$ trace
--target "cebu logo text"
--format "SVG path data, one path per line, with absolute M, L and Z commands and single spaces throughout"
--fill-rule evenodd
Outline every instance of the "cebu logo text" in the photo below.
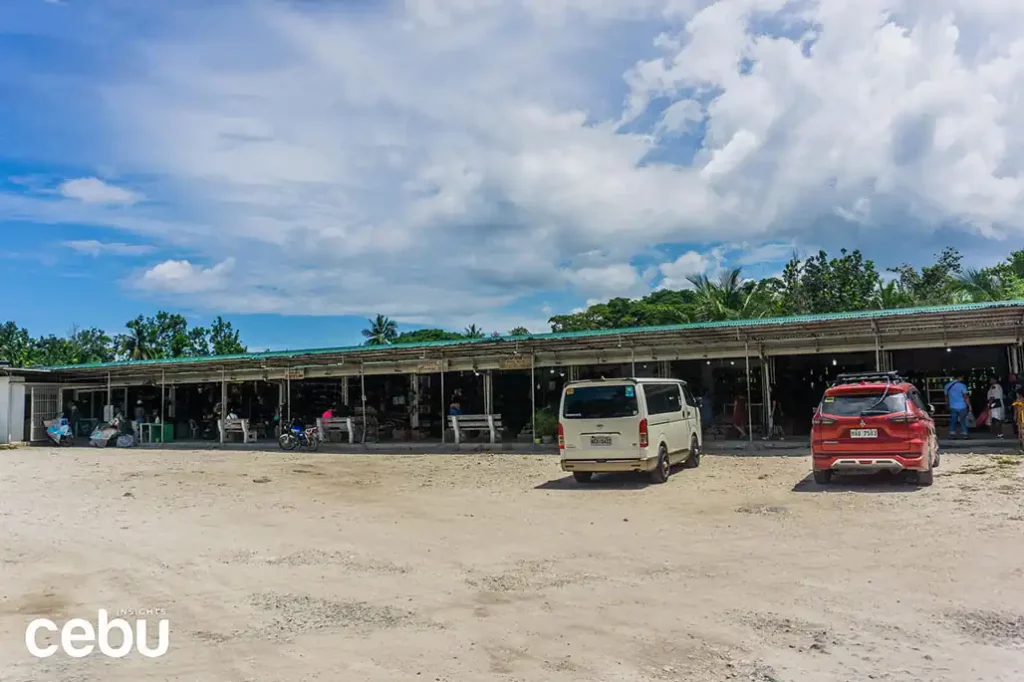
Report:
M 96 625 L 82 618 L 70 619 L 59 628 L 51 619 L 39 618 L 31 621 L 25 631 L 25 643 L 29 653 L 38 658 L 47 658 L 62 650 L 71 658 L 81 658 L 92 655 L 97 647 L 102 655 L 112 658 L 121 658 L 129 654 L 133 648 L 140 654 L 148 658 L 156 658 L 165 655 L 169 647 L 169 621 L 163 618 L 157 622 L 157 646 L 151 649 L 147 640 L 147 620 L 138 618 L 133 626 L 127 621 L 120 618 L 108 619 L 108 612 L 104 609 L 99 609 L 97 615 Z M 39 645 L 40 630 L 59 634 L 59 645 L 55 643 L 44 646 Z M 114 630 L 121 633 L 120 641 L 115 647 L 111 642 L 111 634 Z

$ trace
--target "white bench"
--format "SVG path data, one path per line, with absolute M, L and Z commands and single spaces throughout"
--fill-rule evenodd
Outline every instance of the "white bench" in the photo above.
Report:
M 254 429 L 250 429 L 249 420 L 245 419 L 225 419 L 218 422 L 218 426 L 222 441 L 226 441 L 229 434 L 238 433 L 242 434 L 242 441 L 247 444 L 257 440 L 257 435 Z
M 326 419 L 321 417 L 316 420 L 321 441 L 327 442 L 329 439 L 329 433 L 332 432 L 347 434 L 347 439 L 349 444 L 355 443 L 355 431 L 353 418 L 349 417 L 337 417 Z
M 488 430 L 490 433 L 490 442 L 495 443 L 497 439 L 497 434 L 501 427 L 501 415 L 492 415 L 482 414 L 480 415 L 450 415 L 451 424 L 454 433 L 455 441 L 457 445 L 462 442 L 462 430 Z

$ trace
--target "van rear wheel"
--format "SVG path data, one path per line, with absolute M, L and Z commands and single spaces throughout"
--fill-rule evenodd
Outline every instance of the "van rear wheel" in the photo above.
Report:
M 590 482 L 592 478 L 592 472 L 578 471 L 573 471 L 573 477 L 577 483 L 583 483 Z
M 652 482 L 660 484 L 666 482 L 670 475 L 670 464 L 667 449 L 663 444 L 659 448 L 658 460 L 655 468 L 650 473 Z
M 689 453 L 688 458 L 684 461 L 683 466 L 685 468 L 697 468 L 700 463 L 700 454 L 698 440 L 696 435 L 692 435 L 691 438 Z

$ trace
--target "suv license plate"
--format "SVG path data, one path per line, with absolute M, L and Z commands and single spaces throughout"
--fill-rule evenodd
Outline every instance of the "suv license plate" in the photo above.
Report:
M 592 436 L 590 440 L 592 446 L 612 446 L 612 440 L 611 436 Z
M 850 432 L 850 438 L 877 438 L 877 429 L 852 429 Z

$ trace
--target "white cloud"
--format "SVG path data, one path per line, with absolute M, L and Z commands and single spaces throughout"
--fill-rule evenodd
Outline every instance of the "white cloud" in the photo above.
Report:
M 153 252 L 155 248 L 148 245 L 138 245 L 115 242 L 102 242 L 95 240 L 76 240 L 63 242 L 62 245 L 78 252 L 96 257 L 101 255 L 124 256 L 134 256 L 145 255 Z
M 138 202 L 142 197 L 134 192 L 109 184 L 95 177 L 68 180 L 58 186 L 58 192 L 65 197 L 78 200 L 90 204 L 117 204 L 128 205 Z
M 222 275 L 183 259 L 162 264 L 141 278 L 148 291 L 185 293 L 188 304 L 228 312 L 384 313 L 408 320 L 477 319 L 531 295 L 569 286 L 583 298 L 645 294 L 657 273 L 666 287 L 724 264 L 767 262 L 794 244 L 845 242 L 898 222 L 926 232 L 948 224 L 994 237 L 1020 237 L 1024 230 L 1024 79 L 1024 4 L 1016 0 L 621 0 L 410 0 L 394 11 L 386 2 L 356 13 L 341 3 L 252 3 L 257 9 L 182 0 L 169 29 L 149 37 L 139 53 L 113 43 L 141 67 L 79 84 L 103 101 L 104 124 L 84 130 L 104 151 L 94 166 L 125 178 L 144 177 L 150 200 L 92 177 L 70 180 L 60 191 L 91 205 L 0 196 L 0 217 L 100 224 L 162 239 L 205 263 L 233 262 L 230 288 Z M 723 261 L 704 247 L 643 273 L 628 264 L 664 244 L 758 244 Z M 157 2 L 141 13 L 158 23 L 165 8 Z
M 595 267 L 584 267 L 566 271 L 564 275 L 566 279 L 578 293 L 590 296 L 590 300 L 600 300 L 617 297 L 634 297 L 646 293 L 649 288 L 635 267 L 628 264 L 612 264 Z
M 163 294 L 190 294 L 223 290 L 227 284 L 227 276 L 234 270 L 235 262 L 233 258 L 228 258 L 208 268 L 197 266 L 186 260 L 167 260 L 152 267 L 144 272 L 138 282 L 140 288 Z
M 688 278 L 706 274 L 721 262 L 712 254 L 702 254 L 695 251 L 689 251 L 679 256 L 675 261 L 660 264 L 659 269 L 663 278 L 660 284 L 661 288 L 674 289 L 690 288 L 692 286 Z

